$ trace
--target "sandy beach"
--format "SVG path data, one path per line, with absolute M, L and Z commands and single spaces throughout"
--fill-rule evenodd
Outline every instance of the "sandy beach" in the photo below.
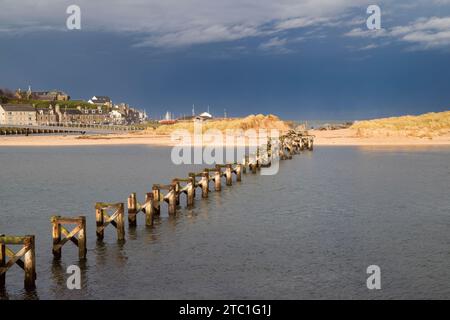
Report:
M 84 146 L 107 145 L 139 145 L 168 146 L 179 145 L 180 141 L 172 141 L 170 135 L 140 134 L 113 134 L 109 135 L 81 136 L 76 135 L 56 136 L 47 135 L 13 136 L 0 136 L 0 147 L 17 146 Z M 309 133 L 315 136 L 314 144 L 317 146 L 395 146 L 450 145 L 450 135 L 437 136 L 432 138 L 424 138 L 401 136 L 387 136 L 359 137 L 353 129 L 342 129 L 340 130 L 321 131 L 313 130 Z
M 428 145 L 450 145 L 450 135 L 435 136 L 431 138 L 422 138 L 409 136 L 380 134 L 381 135 L 367 136 L 361 137 L 357 135 L 356 130 L 348 129 L 342 129 L 340 130 L 321 131 L 313 130 L 309 132 L 315 136 L 314 142 L 316 146 L 397 146 L 412 146 L 419 145 L 417 146 Z

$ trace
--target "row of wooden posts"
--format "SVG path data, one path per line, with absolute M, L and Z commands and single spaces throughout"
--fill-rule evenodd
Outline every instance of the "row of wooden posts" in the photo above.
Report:
M 222 185 L 221 181 L 224 177 L 227 186 L 232 186 L 233 181 L 232 176 L 234 174 L 238 183 L 242 178 L 242 173 L 246 173 L 247 169 L 254 174 L 263 167 L 269 167 L 273 158 L 271 140 L 269 140 L 268 145 L 263 148 L 257 148 L 256 154 L 244 157 L 243 163 L 223 164 L 218 164 L 213 168 L 206 168 L 200 173 L 190 172 L 187 178 L 174 178 L 170 184 L 153 184 L 152 192 L 146 193 L 144 203 L 138 202 L 136 193 L 132 193 L 128 198 L 128 222 L 131 227 L 136 226 L 138 213 L 142 212 L 145 216 L 145 224 L 152 227 L 155 219 L 160 216 L 162 202 L 167 202 L 169 216 L 175 215 L 180 203 L 180 194 L 186 194 L 186 206 L 190 208 L 194 207 L 196 192 L 200 187 L 202 198 L 208 198 L 210 181 L 214 181 L 214 191 L 221 191 Z M 24 285 L 26 289 L 34 289 L 36 278 L 35 245 L 35 235 L 19 236 L 12 236 L 0 235 L 0 289 L 5 288 L 5 278 L 7 270 L 15 264 L 22 268 L 25 272 L 25 278 Z M 62 247 L 69 241 L 78 247 L 79 259 L 85 259 L 87 254 L 86 225 L 86 216 L 73 217 L 51 216 L 53 245 L 52 252 L 55 259 L 60 259 L 62 254 Z M 106 226 L 111 225 L 116 228 L 118 240 L 125 241 L 125 212 L 124 203 L 105 203 L 99 202 L 95 204 L 96 230 L 97 241 L 103 241 Z M 313 137 L 305 133 L 292 130 L 280 137 L 279 142 L 278 155 L 280 159 L 291 159 L 293 155 L 305 149 L 313 150 Z M 17 252 L 12 251 L 7 245 L 22 245 L 21 249 Z M 71 230 L 67 229 L 70 224 Z

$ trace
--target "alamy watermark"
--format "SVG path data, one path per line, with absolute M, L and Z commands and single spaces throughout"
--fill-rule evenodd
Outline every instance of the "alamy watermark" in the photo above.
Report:
M 366 284 L 367 288 L 370 290 L 380 290 L 381 288 L 381 270 L 379 266 L 375 265 L 371 265 L 367 267 L 366 273 L 370 275 L 367 279 Z
M 275 129 L 250 129 L 246 130 L 238 129 L 228 129 L 223 132 L 217 129 L 209 129 L 203 133 L 203 125 L 202 121 L 196 120 L 194 123 L 194 130 L 193 134 L 186 129 L 174 130 L 171 134 L 171 140 L 176 143 L 171 152 L 171 159 L 173 163 L 177 165 L 184 164 L 203 164 L 208 165 L 234 163 L 243 163 L 244 156 L 249 155 L 250 159 L 256 156 L 262 161 L 270 164 L 270 166 L 261 168 L 261 175 L 274 175 L 278 173 L 279 165 L 280 131 Z
M 67 7 L 66 12 L 69 16 L 66 21 L 66 25 L 67 29 L 72 30 L 80 30 L 81 28 L 81 8 L 77 5 L 71 5 Z
M 66 273 L 70 275 L 66 281 L 66 285 L 69 290 L 75 290 L 73 289 L 80 290 L 81 288 L 81 271 L 79 266 L 74 265 L 70 265 L 67 269 Z
M 369 30 L 380 30 L 381 28 L 381 10 L 379 6 L 377 5 L 371 5 L 366 9 L 367 14 L 372 14 L 367 18 L 366 23 L 366 25 Z

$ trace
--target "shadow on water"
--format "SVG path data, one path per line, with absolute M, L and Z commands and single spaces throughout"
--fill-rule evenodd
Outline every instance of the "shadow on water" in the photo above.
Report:
M 18 299 L 23 300 L 39 300 L 38 288 L 29 290 L 25 289 L 20 290 L 18 295 L 10 295 L 7 289 L 6 288 L 4 289 L 0 289 L 0 300 L 11 300 L 9 299 L 16 300 Z

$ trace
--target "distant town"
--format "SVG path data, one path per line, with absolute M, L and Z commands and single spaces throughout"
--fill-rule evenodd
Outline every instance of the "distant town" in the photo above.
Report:
M 29 86 L 27 90 L 18 89 L 14 91 L 0 88 L 0 125 L 20 125 L 24 126 L 67 125 L 77 124 L 86 125 L 139 125 L 155 123 L 164 124 L 173 124 L 179 121 L 191 121 L 197 119 L 205 120 L 212 119 L 212 116 L 208 110 L 197 115 L 192 105 L 192 115 L 188 116 L 182 115 L 176 119 L 170 111 L 168 111 L 158 119 L 150 119 L 147 115 L 146 111 L 131 106 L 123 102 L 116 105 L 109 96 L 97 95 L 92 97 L 87 100 L 71 100 L 70 95 L 63 91 L 58 90 L 44 91 L 35 91 Z M 224 110 L 224 118 L 226 118 L 226 110 Z
M 106 96 L 94 96 L 87 100 L 72 100 L 68 94 L 62 91 L 57 90 L 47 91 L 33 91 L 30 86 L 27 90 L 18 89 L 14 92 L 7 90 L 0 90 L 0 125 L 40 125 L 63 124 L 84 124 L 89 125 L 94 124 L 109 125 L 133 125 L 146 123 L 148 119 L 146 112 L 130 106 L 126 103 L 114 104 L 110 97 Z

